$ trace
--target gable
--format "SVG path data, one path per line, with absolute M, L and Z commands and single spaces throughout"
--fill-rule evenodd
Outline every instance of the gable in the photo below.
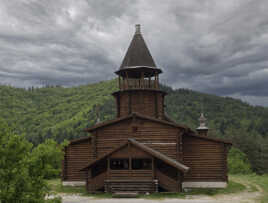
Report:
M 114 125 L 125 120 L 132 119 L 140 118 L 145 120 L 149 120 L 156 123 L 160 123 L 164 125 L 171 126 L 177 128 L 187 129 L 190 130 L 188 127 L 181 125 L 177 124 L 173 122 L 168 121 L 154 118 L 146 116 L 144 116 L 140 114 L 136 113 L 133 113 L 127 116 L 118 118 L 108 121 L 98 124 L 87 129 L 84 130 L 88 132 L 93 132 L 98 129 L 101 128 L 111 125 Z
M 96 164 L 97 163 L 107 158 L 107 157 L 111 157 L 116 156 L 114 157 L 120 158 L 117 156 L 126 156 L 124 157 L 119 157 L 122 158 L 137 157 L 141 158 L 153 157 L 157 158 L 174 167 L 186 173 L 189 169 L 190 168 L 181 163 L 169 157 L 164 154 L 145 145 L 139 142 L 134 139 L 129 139 L 123 144 L 118 146 L 108 152 L 97 159 L 93 161 L 86 166 L 81 169 L 82 170 L 86 170 L 90 168 Z M 134 150 L 134 152 L 142 151 L 141 156 L 136 156 L 136 154 L 132 154 L 133 150 Z M 127 155 L 123 153 L 128 153 L 128 157 Z M 129 147 L 132 146 L 131 148 Z M 130 148 L 131 150 L 128 149 Z M 146 157 L 143 156 L 145 155 Z
M 96 129 L 93 136 L 97 136 L 96 137 L 97 158 L 108 152 L 115 147 L 126 141 L 130 138 L 134 138 L 140 142 L 146 144 L 150 147 L 172 158 L 177 159 L 177 146 L 179 129 L 173 126 L 164 124 L 160 122 L 156 122 L 138 117 L 137 117 L 133 119 L 122 120 L 115 124 L 104 126 L 101 128 Z

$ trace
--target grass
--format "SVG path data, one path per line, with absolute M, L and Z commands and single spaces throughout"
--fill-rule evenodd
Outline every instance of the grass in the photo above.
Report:
M 214 189 L 200 188 L 192 189 L 188 192 L 185 192 L 185 194 L 190 195 L 206 195 L 213 196 L 219 194 L 225 194 L 236 193 L 245 190 L 246 188 L 243 184 L 230 180 L 227 187 L 226 188 Z
M 71 186 L 62 186 L 61 181 L 60 179 L 50 179 L 52 180 L 47 180 L 48 185 L 51 192 L 57 193 L 61 193 L 76 194 L 86 194 L 86 190 L 84 186 L 79 186 L 75 187 Z

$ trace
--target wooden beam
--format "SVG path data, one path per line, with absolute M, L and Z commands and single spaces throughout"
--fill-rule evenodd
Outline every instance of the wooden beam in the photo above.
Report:
M 116 100 L 117 98 L 117 116 L 119 119 L 120 115 L 120 107 L 121 109 L 120 104 L 121 106 L 120 102 L 120 98 L 121 92 L 120 92 L 117 97 Z
M 158 97 L 157 99 L 158 96 L 156 92 L 155 95 L 155 117 L 158 118 Z
M 96 159 L 97 157 L 97 142 L 96 138 L 97 134 L 97 130 L 92 136 L 92 143 L 91 141 L 93 154 L 93 159 Z
M 126 71 L 127 84 L 127 90 L 129 87 L 129 83 L 128 78 L 129 80 L 128 76 L 128 72 Z

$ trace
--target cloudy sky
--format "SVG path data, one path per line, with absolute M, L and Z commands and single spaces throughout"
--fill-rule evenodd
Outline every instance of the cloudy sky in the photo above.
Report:
M 70 86 L 95 82 L 115 78 L 114 71 L 118 69 L 135 30 L 134 25 L 138 23 L 142 25 L 142 33 L 157 64 L 164 72 L 161 76 L 162 82 L 175 88 L 187 88 L 208 93 L 239 98 L 252 104 L 268 106 L 268 0 L 262 0 L 172 0 L 114 0 L 110 1 L 104 0 L 0 0 L 0 83 L 19 87 L 36 86 L 47 84 Z

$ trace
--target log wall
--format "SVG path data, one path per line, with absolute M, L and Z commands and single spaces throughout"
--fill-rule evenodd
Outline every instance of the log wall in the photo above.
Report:
M 118 111 L 119 111 L 117 115 L 121 117 L 126 116 L 131 113 L 134 112 L 140 113 L 146 116 L 149 116 L 159 118 L 163 118 L 164 110 L 164 101 L 163 92 L 151 91 L 136 90 L 134 93 L 132 92 L 127 91 L 121 92 L 117 95 L 117 102 L 118 108 L 117 106 Z
M 97 158 L 105 154 L 111 150 L 124 142 L 129 138 L 133 138 L 142 143 L 174 159 L 178 158 L 177 157 L 177 149 L 178 145 L 177 141 L 178 141 L 177 137 L 179 129 L 174 127 L 138 118 L 134 121 L 131 119 L 119 122 L 115 125 L 108 126 L 98 129 L 96 133 L 97 137 Z
M 63 181 L 84 181 L 86 180 L 86 176 L 85 172 L 81 172 L 80 170 L 81 168 L 86 166 L 92 159 L 91 143 L 89 138 L 89 140 L 85 140 L 77 143 L 69 144 L 65 149 L 64 169 L 63 173 L 64 173 Z
M 186 166 L 190 167 L 190 171 L 184 176 L 184 181 L 202 181 L 206 182 L 211 181 L 227 181 L 225 153 L 225 147 L 223 143 L 197 138 L 192 136 L 184 135 L 183 138 L 183 162 Z

